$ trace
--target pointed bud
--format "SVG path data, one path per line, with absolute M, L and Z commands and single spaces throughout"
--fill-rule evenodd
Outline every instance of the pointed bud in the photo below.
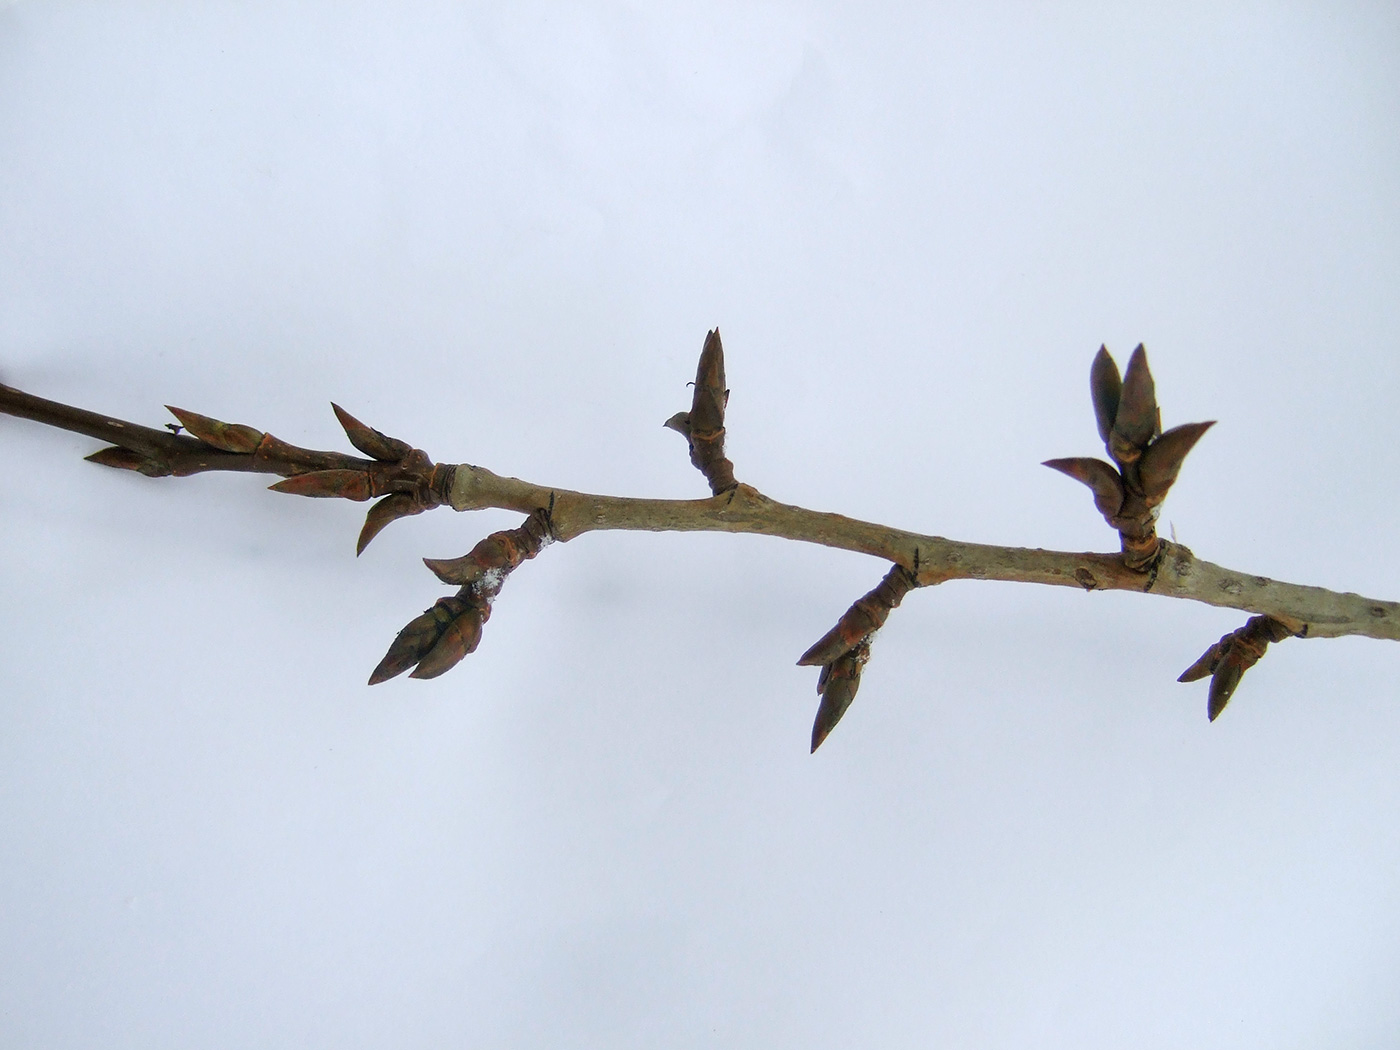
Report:
M 402 440 L 389 437 L 377 430 L 364 424 L 333 402 L 332 408 L 353 446 L 360 451 L 374 459 L 385 462 L 397 462 L 406 458 L 412 450 L 412 446 Z
M 1043 465 L 1060 472 L 1088 486 L 1093 494 L 1095 506 L 1105 518 L 1113 518 L 1122 508 L 1125 498 L 1123 483 L 1119 472 L 1106 462 L 1094 458 L 1074 457 L 1045 461 Z
M 1208 720 L 1213 722 L 1225 708 L 1241 679 L 1246 667 L 1233 653 L 1220 662 L 1212 677 L 1208 695 Z
M 370 475 L 364 471 L 341 469 L 330 469 L 294 475 L 270 486 L 270 490 L 283 493 L 320 498 L 344 498 L 356 501 L 365 501 L 371 498 Z
M 1219 660 L 1221 647 L 1219 643 L 1214 643 L 1190 666 L 1176 679 L 1180 683 L 1187 683 L 1199 680 L 1213 673 L 1215 667 Z
M 449 670 L 478 647 L 481 638 L 483 624 L 490 614 L 489 604 L 471 607 L 450 622 L 443 631 L 441 637 L 410 674 L 411 679 L 429 679 L 437 677 Z
M 263 438 L 263 433 L 247 426 L 227 423 L 196 413 L 172 407 L 166 406 L 192 436 L 222 451 L 244 454 L 254 453 Z
M 827 737 L 850 706 L 858 689 L 861 675 L 870 654 L 870 643 L 868 637 L 840 659 L 824 666 L 818 680 L 818 690 L 821 700 L 813 727 L 811 741 L 811 753 L 815 751 Z
M 724 368 L 723 351 L 719 332 L 717 328 L 708 333 L 698 364 L 690 421 L 693 431 L 702 434 L 721 429 L 724 425 L 724 414 L 728 398 Z
M 1176 479 L 1185 457 L 1208 429 L 1214 425 L 1214 420 L 1202 423 L 1185 424 L 1168 430 L 1150 444 L 1139 462 L 1139 476 L 1147 503 L 1152 507 L 1161 502 Z
M 426 508 L 411 495 L 404 493 L 393 493 L 381 499 L 373 505 L 367 513 L 364 524 L 357 540 L 356 553 L 358 557 L 373 539 L 390 523 L 399 518 L 420 513 Z
M 1118 410 L 1122 383 L 1116 363 L 1105 346 L 1101 346 L 1091 365 L 1091 394 L 1098 430 L 1102 441 L 1107 444 Z
M 369 685 L 379 684 L 402 673 L 417 664 L 424 655 L 436 644 L 447 622 L 460 613 L 464 603 L 454 598 L 443 598 L 422 614 L 409 622 L 398 634 L 385 656 L 376 667 L 369 679 Z
M 1110 442 L 1110 453 L 1121 463 L 1131 462 L 1138 457 L 1131 450 L 1140 453 L 1157 433 L 1159 426 L 1159 417 L 1155 394 L 1155 385 L 1149 369 L 1144 346 L 1140 344 L 1130 357 L 1123 383 L 1116 417 L 1111 436 L 1121 440 Z
M 171 472 L 169 467 L 155 460 L 134 451 L 117 446 L 110 446 L 84 457 L 88 461 L 109 467 L 138 471 L 149 477 L 169 476 Z
M 690 436 L 690 412 L 678 412 L 668 419 L 662 426 L 676 431 L 689 440 Z

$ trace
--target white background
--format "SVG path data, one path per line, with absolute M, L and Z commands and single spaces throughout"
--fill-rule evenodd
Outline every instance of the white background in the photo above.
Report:
M 1204 689 L 1174 677 L 1244 615 L 1160 598 L 959 582 L 911 594 L 881 635 L 854 707 L 817 755 L 807 755 L 816 673 L 793 662 L 886 567 L 861 556 L 748 536 L 603 534 L 552 547 L 509 579 L 478 652 L 444 679 L 363 684 L 399 628 L 445 591 L 417 559 L 456 556 L 518 515 L 436 513 L 394 524 L 356 561 L 361 505 L 269 495 L 251 475 L 154 480 L 81 462 L 95 441 L 0 418 L 0 1042 L 7 1047 L 1386 1047 L 1400 1028 L 1400 648 L 1364 638 L 1275 645 L 1211 726 Z M 1166 424 L 1220 419 L 1189 459 L 1161 522 L 1202 557 L 1243 571 L 1399 599 L 1400 21 L 1392 5 L 1320 2 L 1132 9 L 1132 5 L 722 6 L 12 4 L 0 9 L 0 380 L 40 395 L 160 426 L 165 402 L 257 427 L 304 446 L 347 450 L 328 401 L 433 454 L 550 484 L 619 494 L 694 497 L 708 491 L 664 419 L 684 407 L 706 328 L 722 327 L 730 380 L 729 448 L 740 478 L 778 499 L 962 539 L 1067 549 L 1115 549 L 1086 489 L 1037 465 L 1046 457 L 1100 454 L 1086 386 L 1093 351 L 1148 344 Z

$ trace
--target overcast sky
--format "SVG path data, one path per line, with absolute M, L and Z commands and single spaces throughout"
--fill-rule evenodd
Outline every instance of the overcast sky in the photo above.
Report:
M 1174 678 L 1243 614 L 1157 598 L 963 581 L 912 593 L 881 634 L 855 704 L 819 753 L 807 755 L 817 673 L 793 662 L 886 568 L 867 557 L 752 536 L 596 534 L 550 548 L 508 580 L 478 652 L 441 680 L 364 684 L 399 627 L 445 592 L 418 559 L 458 555 L 517 515 L 439 511 L 393 525 L 356 560 L 361 505 L 271 495 L 250 475 L 154 480 L 81 462 L 96 442 L 0 416 L 0 1042 L 7 1047 L 991 1047 L 1390 1047 L 1400 1023 L 1400 647 L 1369 639 L 1275 645 L 1212 725 L 1204 688 Z M 1165 425 L 1219 419 L 1188 461 L 1161 521 L 1201 557 L 1250 573 L 1400 599 L 1400 17 L 1391 3 L 997 5 L 543 4 L 72 4 L 0 4 L 0 381 L 157 427 L 172 403 L 319 448 L 347 449 L 329 401 L 445 460 L 592 492 L 689 498 L 708 493 L 664 419 L 685 406 L 706 329 L 722 328 L 730 381 L 729 450 L 740 477 L 776 499 L 961 539 L 1075 550 L 1116 549 L 1086 490 L 1038 463 L 1100 452 L 1086 386 L 1092 353 L 1148 345 Z

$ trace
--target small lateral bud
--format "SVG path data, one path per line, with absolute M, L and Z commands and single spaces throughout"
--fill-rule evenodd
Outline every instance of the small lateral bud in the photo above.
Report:
M 364 471 L 344 469 L 330 469 L 294 475 L 268 487 L 272 491 L 309 497 L 326 498 L 344 498 L 361 502 L 372 498 L 370 475 Z
M 89 461 L 110 467 L 136 471 L 150 477 L 169 476 L 172 472 L 169 467 L 140 453 L 118 446 L 108 446 L 83 458 Z
M 355 448 L 374 459 L 386 462 L 397 462 L 406 458 L 412 451 L 412 446 L 402 440 L 390 437 L 360 421 L 333 402 L 332 407 L 349 440 Z
M 189 434 L 219 450 L 233 453 L 250 454 L 256 450 L 264 435 L 254 428 L 238 424 L 231 424 L 196 413 L 170 406 L 166 406 L 182 425 Z

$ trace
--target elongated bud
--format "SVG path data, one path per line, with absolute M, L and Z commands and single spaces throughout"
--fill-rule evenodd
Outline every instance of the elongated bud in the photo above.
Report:
M 326 498 L 343 498 L 361 502 L 370 499 L 372 494 L 370 475 L 364 471 L 345 469 L 330 469 L 294 475 L 269 486 L 272 491 L 309 497 Z
M 1159 430 L 1159 414 L 1155 396 L 1155 386 L 1148 365 L 1144 346 L 1140 344 L 1130 357 L 1123 383 L 1114 425 L 1110 437 L 1109 452 L 1121 466 L 1134 462 Z
M 1208 692 L 1208 720 L 1213 722 L 1225 708 L 1239 683 L 1247 667 L 1242 660 L 1237 657 L 1224 660 L 1217 668 L 1212 677 Z
M 415 515 L 423 512 L 427 507 L 406 493 L 393 493 L 382 498 L 371 507 L 366 515 L 366 519 L 357 540 L 356 553 L 358 557 L 369 544 L 388 524 L 402 517 Z
M 724 414 L 729 394 L 726 383 L 722 345 L 718 329 L 708 332 L 698 364 L 692 409 L 689 415 L 692 432 L 703 434 L 724 428 Z
M 250 454 L 255 451 L 264 436 L 263 432 L 244 425 L 228 423 L 199 414 L 169 406 L 165 406 L 192 436 L 219 450 L 233 453 Z
M 1211 675 L 1207 709 L 1208 719 L 1213 722 L 1225 708 L 1245 672 L 1261 658 L 1269 644 L 1294 636 L 1295 631 L 1284 622 L 1265 615 L 1258 615 L 1250 618 L 1244 626 L 1224 636 L 1179 676 L 1178 682 L 1192 682 Z
M 1060 472 L 1088 486 L 1093 494 L 1095 506 L 1106 519 L 1114 518 L 1121 510 L 1126 497 L 1120 473 L 1108 463 L 1094 458 L 1076 457 L 1045 461 L 1043 465 Z
M 858 689 L 861 675 L 870 654 L 870 641 L 868 636 L 837 660 L 824 666 L 818 680 L 818 692 L 821 699 L 812 730 L 811 745 L 812 754 L 821 745 L 849 708 Z
M 422 614 L 410 621 L 398 634 L 384 657 L 371 674 L 368 684 L 375 685 L 401 674 L 418 663 L 436 644 L 447 624 L 464 611 L 467 605 L 460 598 L 442 598 Z
M 664 425 L 687 437 L 692 464 L 704 474 L 714 494 L 718 495 L 738 487 L 732 463 L 724 453 L 724 416 L 729 394 L 726 387 L 722 345 L 718 328 L 708 333 L 699 361 L 690 412 L 677 412 Z
M 1202 423 L 1185 424 L 1166 431 L 1150 444 L 1139 462 L 1139 476 L 1145 498 L 1149 506 L 1154 506 L 1162 501 L 1177 477 L 1185 457 L 1208 429 L 1214 425 L 1214 420 Z
M 360 421 L 333 402 L 332 408 L 352 445 L 360 451 L 376 460 L 387 462 L 397 462 L 406 458 L 412 450 L 412 446 L 402 440 L 390 437 Z
M 139 453 L 119 446 L 108 446 L 83 458 L 88 461 L 115 468 L 137 471 L 149 477 L 169 476 L 172 472 L 169 466 Z
M 478 647 L 484 623 L 490 617 L 490 604 L 472 606 L 447 624 L 438 640 L 409 675 L 412 679 L 431 679 L 445 673 Z
M 1106 348 L 1102 344 L 1091 365 L 1091 394 L 1098 430 L 1102 441 L 1107 445 L 1118 411 L 1122 383 L 1116 363 Z

